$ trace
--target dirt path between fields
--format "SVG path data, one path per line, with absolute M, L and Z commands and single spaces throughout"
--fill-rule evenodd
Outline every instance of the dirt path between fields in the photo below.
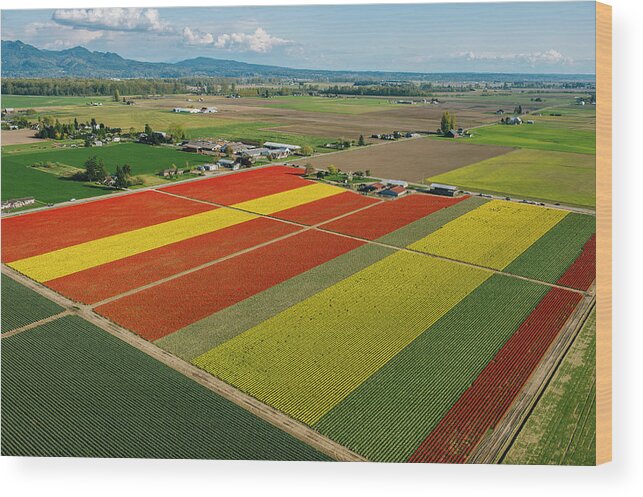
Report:
M 534 372 L 501 420 L 483 439 L 474 450 L 466 463 L 493 464 L 501 462 L 531 414 L 552 379 L 594 308 L 596 303 L 594 292 L 590 291 L 578 305 Z
M 214 392 L 307 444 L 338 461 L 353 462 L 367 461 L 366 459 L 320 434 L 308 426 L 263 403 L 191 364 L 167 352 L 150 342 L 95 313 L 89 306 L 79 305 L 8 267 L 3 265 L 2 272 L 13 279 L 65 308 L 64 312 L 18 329 L 22 331 L 67 315 L 78 315 L 103 330 Z M 14 335 L 20 331 L 14 330 L 3 335 L 3 340 L 10 333 Z
M 1 334 L 0 337 L 1 339 L 5 339 L 16 335 L 20 333 L 47 323 L 63 317 L 72 314 L 68 309 L 64 311 L 56 314 L 14 329 L 10 331 Z

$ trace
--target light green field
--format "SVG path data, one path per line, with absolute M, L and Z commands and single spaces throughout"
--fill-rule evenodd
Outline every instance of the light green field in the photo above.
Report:
M 495 125 L 482 127 L 472 130 L 473 137 L 468 140 L 472 143 L 497 145 L 553 151 L 589 154 L 595 154 L 595 147 L 596 137 L 595 130 L 584 126 L 577 129 L 574 125 L 573 120 L 556 120 L 556 117 L 548 116 L 521 116 L 525 121 L 533 119 L 535 124 L 509 125 Z
M 533 110 L 542 108 L 569 104 L 573 100 L 575 95 L 551 92 L 552 93 L 538 93 L 534 91 L 529 91 L 522 93 L 515 91 L 513 92 L 469 92 L 458 96 L 456 100 L 474 103 L 494 104 L 501 108 L 507 112 L 512 112 L 515 106 L 522 105 L 524 110 Z M 450 101 L 449 94 L 445 94 L 444 97 L 440 97 L 441 100 Z M 543 102 L 537 102 L 530 100 L 533 98 L 541 98 Z
M 75 118 L 82 122 L 89 121 L 93 118 L 111 127 L 118 127 L 128 132 L 131 128 L 137 131 L 142 131 L 147 123 L 156 131 L 166 131 L 173 125 L 179 125 L 183 127 L 190 138 L 218 138 L 239 141 L 259 142 L 264 141 L 275 141 L 289 143 L 302 146 L 307 145 L 319 147 L 336 139 L 329 137 L 318 137 L 278 132 L 279 123 L 260 121 L 247 121 L 224 118 L 214 114 L 192 114 L 174 113 L 169 109 L 154 109 L 139 107 L 135 107 L 114 103 L 109 103 L 99 107 L 61 107 L 52 112 L 45 114 L 58 119 L 62 122 L 71 122 Z M 329 149 L 318 148 L 318 152 L 327 151 Z
M 290 109 L 308 112 L 318 112 L 344 114 L 359 114 L 382 110 L 385 110 L 392 105 L 386 99 L 368 98 L 333 98 L 304 96 L 300 97 L 288 96 L 286 97 L 277 97 L 264 106 L 268 107 Z
M 55 203 L 69 200 L 71 198 L 84 198 L 111 193 L 115 190 L 93 184 L 75 181 L 31 167 L 32 164 L 39 162 L 56 162 L 81 169 L 85 161 L 93 155 L 102 158 L 108 171 L 114 172 L 116 165 L 131 164 L 133 175 L 153 175 L 174 163 L 179 167 L 204 163 L 208 158 L 201 155 L 188 153 L 165 147 L 159 147 L 130 143 L 122 143 L 102 147 L 53 149 L 34 152 L 29 151 L 9 153 L 2 150 L 2 198 L 7 199 L 32 196 L 45 203 Z
M 591 155 L 539 150 L 521 149 L 460 168 L 428 179 L 430 181 L 455 185 L 466 190 L 480 191 L 499 194 L 595 208 L 596 203 L 595 180 L 595 157 Z
M 86 106 L 91 102 L 100 102 L 104 103 L 112 100 L 111 97 L 98 96 L 90 97 L 62 96 L 42 96 L 20 95 L 1 95 L 1 105 L 3 109 L 7 107 L 20 109 L 63 106 L 80 105 Z
M 111 127 L 119 127 L 126 131 L 132 128 L 142 132 L 146 123 L 156 130 L 165 131 L 172 125 L 177 123 L 187 129 L 225 124 L 235 124 L 241 121 L 221 117 L 214 114 L 188 114 L 172 112 L 170 104 L 167 108 L 152 108 L 140 106 L 130 106 L 113 102 L 108 102 L 101 106 L 67 106 L 57 108 L 43 114 L 57 118 L 62 122 L 71 122 L 76 117 L 81 123 L 95 118 L 98 122 L 102 122 Z
M 595 311 L 590 317 L 565 357 L 561 365 L 509 450 L 502 463 L 508 464 L 595 465 L 596 410 L 595 359 L 596 346 Z

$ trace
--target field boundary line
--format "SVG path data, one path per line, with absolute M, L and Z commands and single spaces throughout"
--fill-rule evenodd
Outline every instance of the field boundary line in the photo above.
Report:
M 168 276 L 163 278 L 118 294 L 87 306 L 90 308 L 95 308 L 154 287 L 181 277 L 201 270 L 255 250 L 289 238 L 307 231 L 306 229 L 301 229 L 247 248 L 207 262 L 202 264 Z
M 73 314 L 69 309 L 63 311 L 53 315 L 17 328 L 1 334 L 0 337 L 3 340 L 37 327 L 58 319 Z
M 77 315 L 156 360 L 242 408 L 283 431 L 336 460 L 346 462 L 366 462 L 366 459 L 343 446 L 327 438 L 306 425 L 263 403 L 188 362 L 183 360 L 94 312 L 89 306 L 81 306 L 10 268 L 2 265 L 2 272 L 31 289 L 63 306 L 67 315 Z
M 542 360 L 533 372 L 510 407 L 490 433 L 483 438 L 474 449 L 467 462 L 473 464 L 496 464 L 501 463 L 559 369 L 569 350 L 575 341 L 596 304 L 595 296 L 587 295 L 580 302 L 544 355 Z
M 271 215 L 259 214 L 234 207 L 207 201 L 192 198 L 168 192 L 161 192 L 168 195 L 184 199 L 215 206 L 222 208 L 227 208 L 255 215 L 277 221 L 302 227 L 303 231 L 313 229 L 326 233 L 335 235 L 377 245 L 398 251 L 406 251 L 416 254 L 456 263 L 483 270 L 543 285 L 586 295 L 586 292 L 577 289 L 535 279 L 511 273 L 485 266 L 443 256 L 424 252 L 406 247 L 400 247 L 356 236 L 327 229 L 321 226 L 368 209 L 386 202 L 386 200 L 380 200 L 377 202 L 343 214 L 331 219 L 323 221 L 313 225 L 308 225 L 292 221 L 279 218 Z
M 306 225 L 288 221 L 283 221 L 287 224 L 297 226 L 301 229 L 261 243 L 254 245 L 219 258 L 168 276 L 163 278 L 118 294 L 103 300 L 86 306 L 93 309 L 120 299 L 140 292 L 178 278 L 220 263 L 281 241 L 308 231 L 315 230 L 321 224 L 333 221 L 378 204 L 372 204 L 339 216 L 327 221 L 326 220 L 315 225 Z M 284 220 L 268 216 L 256 215 L 262 217 L 277 221 L 282 221 Z M 241 209 L 235 209 L 242 212 L 248 212 Z M 324 230 L 317 230 L 321 232 L 327 232 Z M 361 241 L 360 239 L 354 238 L 354 240 Z M 176 196 L 173 193 L 168 195 Z M 330 235 L 335 233 L 328 232 Z

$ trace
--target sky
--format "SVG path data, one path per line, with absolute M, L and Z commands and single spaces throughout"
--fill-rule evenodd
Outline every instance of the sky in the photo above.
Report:
M 80 46 L 96 51 L 113 52 L 130 59 L 157 62 L 174 62 L 200 56 L 299 68 L 338 70 L 362 70 L 428 72 L 482 72 L 595 74 L 595 4 L 591 2 L 537 2 L 529 3 L 410 4 L 238 7 L 68 9 L 48 10 L 2 10 L 2 40 L 20 40 L 40 48 L 56 50 Z

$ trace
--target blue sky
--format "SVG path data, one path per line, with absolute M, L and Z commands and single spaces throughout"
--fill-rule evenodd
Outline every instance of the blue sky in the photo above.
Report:
M 38 47 L 57 50 L 80 45 L 92 50 L 116 52 L 124 57 L 138 60 L 173 62 L 199 56 L 233 59 L 247 62 L 304 68 L 430 72 L 466 72 L 580 73 L 595 74 L 595 15 L 593 2 L 543 2 L 539 3 L 476 3 L 470 4 L 342 5 L 279 7 L 223 7 L 112 9 L 9 10 L 2 10 L 2 39 L 23 41 Z

